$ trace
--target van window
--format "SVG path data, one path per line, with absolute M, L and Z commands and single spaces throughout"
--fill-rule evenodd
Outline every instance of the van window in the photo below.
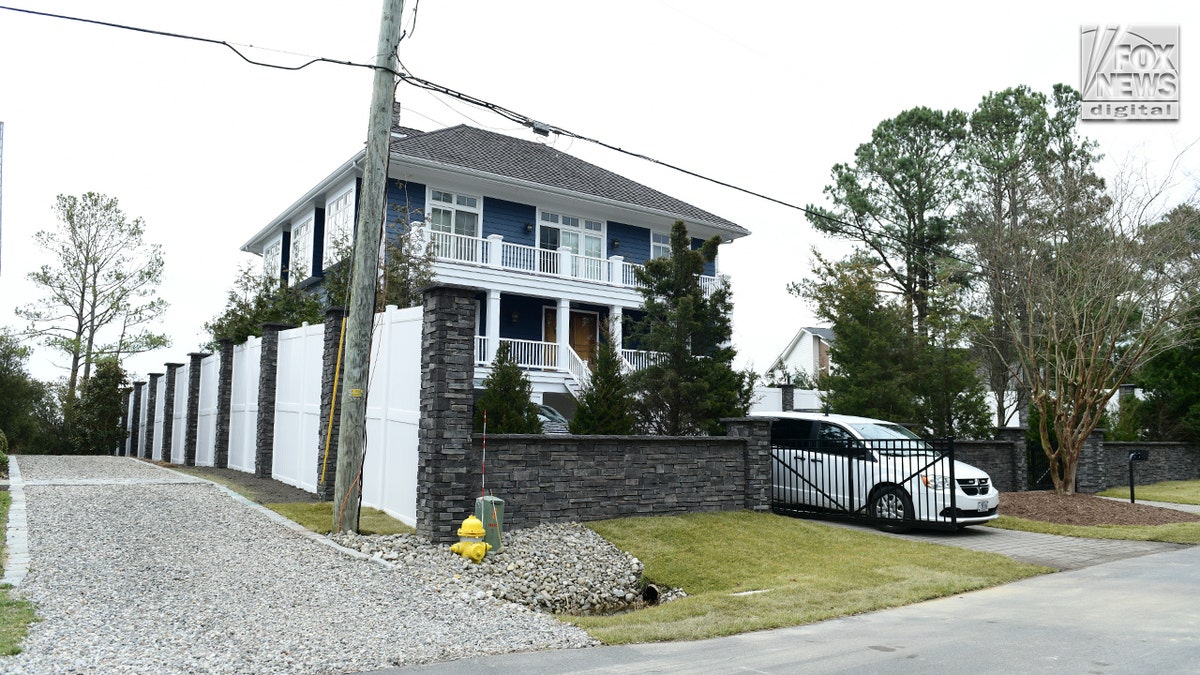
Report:
M 809 420 L 791 419 L 774 419 L 772 423 L 770 432 L 772 445 L 785 445 L 811 441 L 813 422 Z
M 854 440 L 854 436 L 842 427 L 829 423 L 824 422 L 820 424 L 818 439 L 822 441 L 833 441 L 843 443 L 848 443 Z

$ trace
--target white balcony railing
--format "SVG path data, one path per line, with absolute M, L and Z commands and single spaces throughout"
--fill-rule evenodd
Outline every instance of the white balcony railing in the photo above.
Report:
M 630 371 L 634 371 L 643 369 L 658 362 L 662 358 L 663 354 L 655 352 L 632 350 L 622 349 L 621 354 Z
M 559 362 L 559 348 L 556 343 L 505 338 L 501 338 L 498 343 L 509 344 L 510 353 L 518 365 L 524 368 L 565 371 L 569 373 L 581 384 L 586 384 L 590 377 L 590 367 L 588 361 L 584 360 L 572 349 L 568 346 L 565 362 Z M 656 362 L 662 355 L 658 353 L 634 350 L 621 350 L 621 355 L 630 370 L 638 370 Z M 489 366 L 491 362 L 489 351 L 489 338 L 485 336 L 475 336 L 475 363 L 481 366 Z
M 550 250 L 527 245 L 504 242 L 500 235 L 483 238 L 426 230 L 434 257 L 442 261 L 480 265 L 518 272 L 576 279 L 628 288 L 639 288 L 636 272 L 642 265 L 625 262 L 621 256 L 613 256 L 607 259 L 590 257 L 557 250 Z M 723 276 L 700 276 L 700 285 L 710 293 L 723 280 Z

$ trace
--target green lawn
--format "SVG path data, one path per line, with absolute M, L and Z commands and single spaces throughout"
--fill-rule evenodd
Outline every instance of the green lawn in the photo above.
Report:
M 1185 544 L 1200 544 L 1200 522 L 1178 523 L 1153 526 L 1122 526 L 1112 525 L 1090 526 L 1069 526 L 1002 516 L 988 525 L 1004 529 L 1018 530 L 1087 538 L 1115 539 L 1145 541 L 1155 541 Z M 1200 505 L 1200 481 L 1171 481 L 1135 487 L 1135 500 L 1156 501 Z M 1129 499 L 1129 488 L 1106 489 L 1100 496 Z
M 265 504 L 265 506 L 312 531 L 322 534 L 328 534 L 332 529 L 332 502 L 309 502 L 299 503 Z M 390 534 L 411 533 L 415 530 L 378 509 L 363 507 L 360 511 L 359 533 L 364 534 L 376 534 L 385 535 Z
M 648 582 L 685 589 L 689 597 L 634 612 L 608 616 L 563 617 L 608 644 L 699 639 L 802 624 L 908 604 L 992 586 L 1052 571 L 1048 568 L 1019 563 L 1000 555 L 908 541 L 799 519 L 746 512 L 730 512 L 666 517 L 618 519 L 587 524 L 608 540 L 643 561 Z
M 1200 544 L 1200 522 L 1178 523 L 1153 526 L 1119 526 L 1115 525 L 1083 526 L 1063 525 L 1005 516 L 989 522 L 989 526 L 1005 529 L 1035 532 L 1085 538 L 1114 539 L 1142 541 L 1154 541 L 1185 544 Z
M 29 624 L 37 620 L 33 605 L 26 600 L 12 598 L 12 586 L 3 583 L 0 587 L 0 655 L 13 655 L 21 652 L 21 645 L 27 633 Z M 9 508 L 11 504 L 11 495 L 5 491 L 0 493 L 0 561 L 5 560 L 4 542 Z
M 1170 481 L 1144 486 L 1136 486 L 1134 494 L 1136 500 L 1156 501 L 1194 505 L 1200 505 L 1200 481 L 1195 480 L 1191 481 Z M 1128 486 L 1120 488 L 1114 488 L 1098 493 L 1102 496 L 1120 498 L 1128 500 L 1129 496 Z

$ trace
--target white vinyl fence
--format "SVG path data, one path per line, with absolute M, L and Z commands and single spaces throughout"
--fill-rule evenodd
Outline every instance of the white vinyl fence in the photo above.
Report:
M 314 493 L 317 486 L 317 460 L 320 414 L 323 333 L 324 325 L 314 325 L 280 332 L 278 357 L 272 478 Z
M 233 350 L 233 372 L 231 398 L 231 410 L 228 467 L 246 472 L 254 472 L 258 407 L 258 393 L 261 355 L 261 338 L 252 336 L 244 344 L 235 346 Z
M 374 332 L 366 415 L 367 437 L 362 480 L 363 504 L 380 509 L 411 526 L 415 526 L 418 427 L 419 421 L 422 318 L 422 308 L 416 307 L 400 310 L 393 308 L 376 316 Z
M 200 370 L 200 397 L 195 462 L 197 466 L 213 466 L 215 458 L 215 437 L 217 413 L 217 394 L 220 363 L 220 354 L 212 354 L 201 361 Z
M 171 456 L 169 462 L 183 465 L 185 457 L 185 441 L 187 421 L 187 402 L 189 386 L 189 365 L 184 365 L 176 370 L 175 390 L 173 399 Z
M 367 442 L 362 475 L 363 505 L 378 508 L 412 526 L 416 521 L 417 447 L 419 411 L 422 308 L 401 309 L 391 308 L 376 315 L 367 398 Z M 320 428 L 324 325 L 307 325 L 279 332 L 274 419 L 272 478 L 311 492 L 317 491 L 327 430 Z M 255 471 L 262 345 L 260 337 L 233 348 L 233 375 L 231 384 L 228 468 L 251 473 Z M 184 463 L 189 382 L 193 374 L 200 379 L 196 465 L 214 465 L 220 354 L 212 354 L 201 361 L 198 373 L 192 374 L 187 364 L 176 369 L 170 463 Z M 165 408 L 165 377 L 160 379 L 154 438 L 155 458 L 161 457 L 163 416 Z M 140 427 L 141 443 L 146 439 L 146 413 L 143 408 Z M 332 482 L 336 467 L 330 462 L 323 468 Z M 148 405 L 148 391 L 142 391 L 142 406 Z
M 151 457 L 155 460 L 162 460 L 163 439 L 165 403 L 166 382 L 164 377 L 160 377 L 156 379 L 155 406 L 153 432 L 153 446 L 151 450 Z

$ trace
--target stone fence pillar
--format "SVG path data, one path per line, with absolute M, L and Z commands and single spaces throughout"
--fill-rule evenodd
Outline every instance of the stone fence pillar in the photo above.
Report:
M 167 369 L 164 396 L 165 396 L 163 418 L 162 461 L 172 463 L 174 424 L 174 410 L 176 391 L 177 370 L 185 364 L 179 363 L 165 363 Z
M 342 345 L 344 321 L 348 314 L 344 307 L 332 307 L 326 310 L 324 328 L 321 405 L 317 444 L 317 461 L 316 494 L 320 500 L 327 501 L 333 498 L 338 452 L 338 437 L 340 425 L 342 385 L 344 381 L 345 363 L 338 349 Z M 335 382 L 335 370 L 338 374 Z
M 1114 484 L 1112 478 L 1108 474 L 1108 465 L 1104 450 L 1104 438 L 1105 430 L 1096 428 L 1083 443 L 1078 461 L 1075 488 L 1077 492 L 1090 494 L 1102 491 Z M 1118 478 L 1117 483 L 1121 482 Z
M 195 352 L 187 354 L 190 358 L 189 367 L 189 376 L 184 447 L 184 466 L 195 466 L 198 437 L 198 423 L 201 371 L 201 361 L 211 354 L 204 352 Z
M 153 459 L 153 448 L 156 435 L 155 430 L 155 426 L 157 419 L 156 415 L 158 382 L 164 373 L 149 373 L 148 395 L 146 427 L 147 427 L 145 447 L 143 455 L 146 459 Z
M 231 403 L 233 368 L 233 340 L 229 338 L 223 338 L 219 340 L 220 367 L 219 365 L 217 400 L 217 413 L 215 425 L 214 468 L 224 468 L 228 466 L 229 443 L 231 416 Z
M 420 421 L 418 433 L 417 532 L 437 543 L 456 541 L 455 533 L 464 518 L 473 512 L 470 468 L 465 460 L 471 450 L 473 427 L 474 338 L 476 317 L 475 290 L 455 287 L 435 287 L 425 291 L 422 342 Z
M 260 478 L 271 478 L 273 469 L 273 441 L 277 380 L 278 341 L 280 331 L 295 327 L 289 324 L 271 322 L 262 324 L 261 358 L 259 383 L 255 464 L 255 475 Z
M 723 419 L 728 437 L 745 439 L 746 443 L 744 458 L 745 484 L 745 508 L 750 511 L 769 512 L 771 508 L 771 474 L 772 460 L 770 436 L 771 420 L 760 418 L 740 418 L 736 419 Z
M 995 439 L 999 441 L 1011 443 L 1012 447 L 1011 453 L 1013 484 L 1010 488 L 1015 491 L 1026 491 L 1030 488 L 1029 463 L 1029 453 L 1027 437 L 1027 429 L 1020 427 L 1003 427 L 996 430 Z

